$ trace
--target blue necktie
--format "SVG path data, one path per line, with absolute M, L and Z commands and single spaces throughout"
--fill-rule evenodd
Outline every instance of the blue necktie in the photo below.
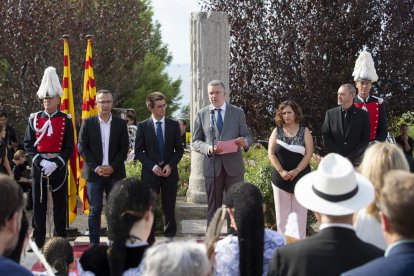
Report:
M 222 108 L 221 110 L 221 108 L 217 108 L 215 109 L 217 112 L 217 129 L 218 129 L 220 134 L 221 134 L 223 125 L 223 119 L 221 113 Z
M 162 129 L 162 125 L 161 127 L 162 122 L 161 121 L 157 121 L 159 122 L 156 122 L 157 128 L 156 127 L 156 132 L 158 144 L 160 156 L 160 162 L 163 162 L 164 160 L 164 155 L 163 157 L 164 149 L 164 141 Z

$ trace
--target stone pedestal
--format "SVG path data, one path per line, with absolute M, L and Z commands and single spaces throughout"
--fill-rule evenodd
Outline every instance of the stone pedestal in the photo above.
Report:
M 199 109 L 209 104 L 208 96 L 207 85 L 211 80 L 221 80 L 225 84 L 228 98 L 229 92 L 228 86 L 229 80 L 229 27 L 226 13 L 222 12 L 192 12 L 190 21 L 191 27 L 191 81 L 190 116 L 191 130 L 193 129 L 194 119 Z M 187 201 L 195 203 L 206 203 L 207 199 L 204 182 L 203 169 L 203 160 L 204 156 L 197 152 L 191 151 L 191 172 L 189 180 L 189 188 L 187 194 Z

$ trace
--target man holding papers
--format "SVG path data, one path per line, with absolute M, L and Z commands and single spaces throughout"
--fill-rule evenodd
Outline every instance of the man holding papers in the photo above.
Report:
M 245 169 L 242 157 L 241 148 L 247 151 L 252 142 L 251 135 L 246 123 L 244 112 L 242 109 L 225 102 L 226 91 L 223 82 L 218 80 L 212 80 L 208 85 L 209 100 L 211 104 L 199 110 L 195 118 L 192 143 L 193 149 L 205 155 L 203 167 L 205 180 L 205 185 L 208 201 L 208 224 L 209 224 L 217 208 L 221 207 L 223 198 L 223 191 L 227 192 L 231 185 L 237 182 L 244 180 L 244 175 Z

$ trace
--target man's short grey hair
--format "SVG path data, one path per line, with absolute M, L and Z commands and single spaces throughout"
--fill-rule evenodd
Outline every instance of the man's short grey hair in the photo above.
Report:
M 207 87 L 214 86 L 220 86 L 225 92 L 225 87 L 224 83 L 220 80 L 213 80 L 209 82 Z
M 349 92 L 355 95 L 356 94 L 356 90 L 354 86 L 354 85 L 348 83 L 344 84 L 343 84 L 340 86 L 346 88 Z
M 205 246 L 203 244 L 199 244 L 195 242 L 172 242 L 170 243 L 162 243 L 149 248 L 146 252 L 143 261 L 143 275 L 150 276 L 157 276 L 161 275 L 166 276 L 174 276 L 178 275 L 193 276 L 205 276 L 211 274 L 211 265 L 208 259 Z

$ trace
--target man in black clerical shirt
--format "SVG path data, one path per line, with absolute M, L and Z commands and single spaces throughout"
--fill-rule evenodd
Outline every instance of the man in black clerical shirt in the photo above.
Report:
M 327 111 L 322 128 L 322 132 L 324 140 L 325 148 L 328 153 L 337 153 L 347 158 L 356 166 L 360 163 L 360 159 L 368 145 L 370 132 L 369 113 L 362 109 L 355 108 L 353 104 L 353 99 L 356 93 L 354 86 L 350 84 L 344 84 L 340 86 L 337 94 L 338 96 L 338 106 Z

